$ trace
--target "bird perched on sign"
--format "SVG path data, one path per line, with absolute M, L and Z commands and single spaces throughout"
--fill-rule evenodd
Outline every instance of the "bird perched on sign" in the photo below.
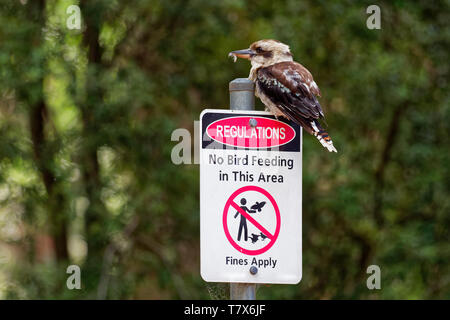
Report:
M 252 66 L 250 72 L 249 77 L 256 85 L 255 95 L 261 99 L 267 110 L 274 114 L 277 117 L 281 116 L 291 120 L 299 124 L 309 133 L 317 137 L 320 143 L 331 152 L 337 152 L 330 137 L 317 120 L 324 119 L 324 113 L 317 99 L 321 94 L 320 90 L 309 71 L 302 65 L 294 61 L 289 46 L 276 40 L 261 40 L 251 44 L 250 49 L 239 50 L 228 53 L 236 63 L 237 58 L 242 58 L 250 60 Z

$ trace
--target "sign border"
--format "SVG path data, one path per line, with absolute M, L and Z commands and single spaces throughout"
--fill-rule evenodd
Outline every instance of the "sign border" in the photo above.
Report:
M 207 216 L 209 209 L 204 207 L 204 201 L 206 201 L 205 188 L 206 173 L 205 164 L 203 161 L 203 152 L 209 152 L 214 149 L 221 149 L 204 146 L 202 134 L 205 128 L 205 117 L 210 115 L 221 114 L 220 117 L 227 117 L 227 115 L 253 115 L 274 117 L 270 112 L 257 110 L 247 110 L 213 109 L 205 108 L 200 112 L 197 146 L 199 155 L 200 175 L 200 190 L 199 194 L 200 202 L 200 274 L 202 279 L 207 282 L 230 283 L 243 283 L 288 284 L 295 285 L 301 282 L 303 273 L 303 255 L 302 200 L 302 193 L 303 185 L 301 181 L 299 186 L 300 190 L 295 202 L 299 201 L 299 223 L 295 230 L 298 231 L 299 238 L 295 238 L 299 245 L 296 250 L 292 252 L 292 256 L 298 256 L 298 261 L 287 260 L 289 265 L 296 264 L 296 268 L 286 267 L 285 273 L 275 272 L 271 270 L 261 270 L 255 275 L 251 275 L 245 268 L 236 270 L 225 267 L 217 260 L 223 256 L 209 244 L 209 239 L 210 235 L 206 233 L 205 228 Z M 295 150 L 277 150 L 277 152 L 294 152 L 299 158 L 300 182 L 303 172 L 303 129 L 299 126 L 297 138 L 292 141 L 299 139 L 298 146 Z M 280 246 L 284 246 L 281 242 L 281 233 L 277 242 L 277 246 L 273 247 L 267 254 L 271 255 L 280 253 Z M 219 244 L 225 250 L 230 251 L 235 249 L 224 241 Z M 235 150 L 250 150 L 248 149 L 235 147 Z M 291 259 L 287 257 L 280 258 L 280 263 L 286 259 Z M 218 223 L 221 224 L 220 210 Z M 256 256 L 247 256 L 252 259 Z M 286 219 L 283 219 L 283 223 L 286 223 Z M 287 229 L 291 230 L 290 224 Z M 217 228 L 224 228 L 218 225 Z M 225 198 L 222 203 L 225 203 Z M 237 251 L 234 252 L 241 254 Z

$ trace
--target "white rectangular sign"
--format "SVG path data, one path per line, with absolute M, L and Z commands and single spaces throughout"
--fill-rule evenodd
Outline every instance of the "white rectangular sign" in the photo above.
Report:
M 302 128 L 295 123 L 276 118 L 267 112 L 254 111 L 206 109 L 200 114 L 200 218 L 201 240 L 201 276 L 205 281 L 216 282 L 271 283 L 297 284 L 301 279 L 302 271 Z

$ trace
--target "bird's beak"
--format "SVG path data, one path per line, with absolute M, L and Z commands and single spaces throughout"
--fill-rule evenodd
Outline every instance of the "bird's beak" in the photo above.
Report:
M 244 50 L 239 50 L 233 51 L 228 54 L 229 57 L 233 57 L 234 61 L 235 63 L 237 59 L 237 58 L 241 58 L 250 60 L 250 58 L 256 54 L 253 50 L 249 49 L 242 49 Z

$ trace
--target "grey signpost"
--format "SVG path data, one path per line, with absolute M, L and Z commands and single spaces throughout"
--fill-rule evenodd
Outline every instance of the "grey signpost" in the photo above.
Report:
M 254 110 L 254 83 L 250 80 L 246 78 L 237 78 L 229 83 L 230 99 L 230 110 Z M 250 283 L 230 283 L 230 299 L 235 300 L 255 300 L 256 294 L 257 285 Z M 247 272 L 255 272 L 254 267 L 254 269 Z

